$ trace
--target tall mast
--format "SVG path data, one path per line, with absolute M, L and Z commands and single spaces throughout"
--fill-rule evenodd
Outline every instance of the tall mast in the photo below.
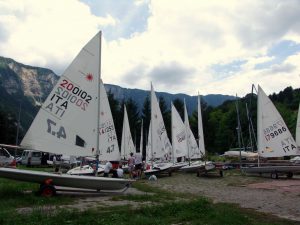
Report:
M 186 141 L 188 154 L 189 162 L 189 166 L 191 163 L 190 153 L 189 144 L 189 139 L 188 124 L 188 118 L 186 106 L 185 99 L 184 100 L 184 119 L 185 129 Z
M 171 139 L 172 143 L 172 150 L 173 160 L 173 164 L 175 164 L 175 159 L 174 148 L 174 144 L 175 142 L 174 143 L 175 137 L 174 138 L 173 124 L 174 126 L 173 121 L 174 120 L 173 116 L 174 118 L 173 113 L 173 106 L 174 108 L 172 101 L 171 102 L 171 135 L 172 141 Z
M 100 91 L 101 73 L 101 45 L 102 33 L 100 30 L 99 34 L 100 38 L 99 36 L 99 65 L 98 69 L 99 79 L 97 87 L 98 89 L 98 98 L 97 104 L 98 102 L 97 117 L 97 130 L 96 135 L 97 139 L 96 146 L 97 150 L 96 151 L 96 167 L 95 176 L 97 176 L 99 163 L 100 147 L 99 149 L 100 144 L 99 141 L 100 137 L 99 134 L 100 136 L 99 130 L 100 132 Z
M 142 155 L 143 151 L 143 120 L 142 118 L 141 125 L 141 130 L 140 145 L 140 152 Z
M 242 163 L 241 159 L 242 161 L 241 152 L 241 127 L 239 114 L 238 99 L 237 94 L 236 97 L 236 103 L 235 101 L 237 116 L 237 123 L 238 125 L 236 129 L 237 129 L 238 139 L 239 149 L 239 153 L 240 169 L 242 164 Z
M 154 118 L 153 111 L 153 96 L 152 96 L 154 93 L 152 92 L 154 92 L 152 84 L 152 81 L 151 83 L 151 96 L 150 101 L 151 107 L 151 119 L 150 123 L 151 127 L 151 150 L 152 164 L 153 166 L 153 147 L 154 143 L 153 140 L 154 142 L 153 137 L 154 137 L 153 132 L 153 116 Z

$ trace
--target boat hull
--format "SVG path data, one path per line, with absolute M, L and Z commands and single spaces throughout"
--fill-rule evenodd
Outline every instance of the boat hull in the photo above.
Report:
M 144 173 L 146 176 L 153 175 L 157 175 L 163 173 L 167 173 L 171 172 L 171 169 L 173 164 L 171 163 L 155 163 L 152 167 L 144 171 Z
M 18 169 L 4 168 L 0 168 L 0 177 L 21 181 L 37 183 L 41 184 L 45 182 L 46 180 L 51 179 L 54 186 L 59 186 L 76 188 L 100 190 L 121 190 L 129 186 L 134 180 L 123 179 L 117 178 L 95 177 L 89 176 L 82 176 L 63 174 L 54 174 L 45 172 L 25 170 Z
M 191 163 L 190 165 L 184 166 L 180 168 L 180 171 L 189 172 L 196 172 L 201 169 L 204 169 L 208 171 L 214 169 L 215 167 L 215 165 L 211 162 L 196 161 L 196 162 Z

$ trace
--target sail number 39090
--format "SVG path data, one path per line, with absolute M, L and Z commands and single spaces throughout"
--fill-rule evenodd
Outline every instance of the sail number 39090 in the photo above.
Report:
M 56 136 L 58 138 L 62 138 L 66 139 L 67 136 L 66 135 L 65 128 L 63 126 L 57 127 L 55 122 L 49 119 L 47 119 L 47 132 L 54 136 Z

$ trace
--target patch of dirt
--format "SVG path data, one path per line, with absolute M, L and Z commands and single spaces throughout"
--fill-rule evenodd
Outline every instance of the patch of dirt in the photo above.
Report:
M 45 213 L 53 213 L 57 209 L 76 209 L 80 211 L 84 211 L 89 209 L 108 206 L 110 207 L 115 206 L 125 206 L 127 205 L 134 208 L 137 208 L 143 205 L 153 204 L 149 202 L 137 202 L 126 200 L 112 200 L 113 196 L 124 195 L 131 195 L 150 194 L 148 193 L 142 192 L 134 188 L 129 188 L 124 192 L 113 192 L 115 193 L 103 192 L 98 193 L 96 192 L 91 192 L 87 193 L 79 192 L 58 191 L 56 195 L 61 195 L 68 196 L 76 198 L 76 201 L 71 204 L 67 205 L 51 206 L 44 206 L 37 208 Z M 17 210 L 17 211 L 23 214 L 30 213 L 35 209 L 31 207 L 24 207 Z
M 265 213 L 270 213 L 279 217 L 300 221 L 300 177 L 295 176 L 293 179 L 288 179 L 282 178 L 277 180 L 273 180 L 269 178 L 257 177 L 253 177 L 238 175 L 227 174 L 222 178 L 214 176 L 208 177 L 198 177 L 194 174 L 187 174 L 179 173 L 169 177 L 158 178 L 158 180 L 154 182 L 148 181 L 147 184 L 167 190 L 206 196 L 210 198 L 215 202 L 225 202 L 238 204 L 244 208 L 252 208 Z
M 189 193 L 196 196 L 205 196 L 213 200 L 213 202 L 220 202 L 235 203 L 244 208 L 251 208 L 261 212 L 269 213 L 280 217 L 300 221 L 300 176 L 296 176 L 292 179 L 281 178 L 277 180 L 261 177 L 245 176 L 229 172 L 225 172 L 223 178 L 218 176 L 198 177 L 194 174 L 184 173 L 175 173 L 170 177 L 162 177 L 157 179 L 157 181 L 141 180 L 147 184 L 166 190 L 184 193 Z M 58 192 L 58 194 L 68 195 L 76 198 L 76 201 L 69 205 L 57 206 L 45 206 L 40 209 L 48 213 L 53 213 L 55 209 L 62 208 L 77 209 L 81 211 L 93 208 L 109 206 L 129 206 L 135 208 L 145 205 L 154 204 L 150 202 L 138 202 L 126 200 L 113 200 L 113 197 L 119 194 L 113 193 L 85 193 L 63 192 Z M 149 194 L 138 190 L 134 188 L 130 188 L 125 192 L 118 195 L 126 195 Z M 34 208 L 21 208 L 17 211 L 21 213 L 31 212 Z

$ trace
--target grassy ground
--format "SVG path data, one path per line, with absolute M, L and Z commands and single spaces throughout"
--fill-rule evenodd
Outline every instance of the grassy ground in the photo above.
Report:
M 35 184 L 12 181 L 5 179 L 0 179 L 0 224 L 23 224 L 104 224 L 108 225 L 113 224 L 128 224 L 132 225 L 139 224 L 148 225 L 161 224 L 212 224 L 233 225 L 240 224 L 281 225 L 297 224 L 296 222 L 280 219 L 276 217 L 256 212 L 252 210 L 242 209 L 235 205 L 231 204 L 214 204 L 209 200 L 203 197 L 199 196 L 175 193 L 148 186 L 143 180 L 137 182 L 133 185 L 138 189 L 146 193 L 137 195 L 124 195 L 111 197 L 111 201 L 122 201 L 126 200 L 132 202 L 147 203 L 136 208 L 130 205 L 122 206 L 104 207 L 100 204 L 95 208 L 81 212 L 80 211 L 59 206 L 67 204 L 75 204 L 79 197 L 67 197 L 63 195 L 51 198 L 43 198 L 38 196 L 31 190 L 37 190 L 39 185 Z M 27 212 L 19 212 L 21 207 L 30 207 L 34 209 Z M 51 210 L 44 210 L 45 206 L 51 208 Z

